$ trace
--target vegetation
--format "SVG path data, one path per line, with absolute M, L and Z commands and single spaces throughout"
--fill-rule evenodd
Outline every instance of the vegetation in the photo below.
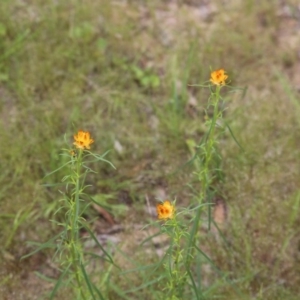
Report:
M 229 299 L 297 300 L 300 292 L 299 212 L 300 206 L 300 167 L 299 36 L 298 32 L 299 10 L 297 1 L 202 1 L 133 1 L 76 1 L 2 0 L 0 4 L 0 146 L 0 201 L 1 205 L 0 298 L 5 299 L 79 299 Z M 80 149 L 69 153 L 79 130 L 89 131 L 94 141 L 90 150 L 94 157 L 86 165 Z M 215 86 L 208 84 L 212 71 L 224 68 L 228 77 L 218 94 Z M 67 165 L 69 161 L 78 163 L 78 170 L 89 170 L 81 175 L 83 190 L 71 190 L 71 183 L 77 178 Z M 156 204 L 161 209 L 167 199 L 176 216 L 157 219 Z M 86 202 L 80 208 L 80 216 L 72 214 L 72 195 Z M 67 249 L 59 246 L 64 237 L 74 242 L 73 259 L 68 256 Z M 66 262 L 80 260 L 84 256 L 80 271 Z M 71 225 L 70 236 L 58 236 L 64 227 L 67 233 Z M 78 224 L 65 222 L 70 214 Z M 65 269 L 72 276 L 61 279 Z

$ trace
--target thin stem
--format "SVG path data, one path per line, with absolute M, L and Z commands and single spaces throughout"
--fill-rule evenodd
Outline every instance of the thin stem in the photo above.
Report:
M 78 220 L 79 214 L 79 210 L 80 202 L 79 204 L 80 188 L 80 180 L 81 172 L 82 158 L 83 150 L 80 149 L 77 162 L 76 178 L 75 197 L 75 214 L 74 214 L 72 230 L 74 231 L 74 236 L 77 242 L 79 235 Z
M 170 256 L 169 266 L 170 276 L 168 287 L 168 295 L 167 299 L 181 299 L 180 296 L 182 294 L 183 288 L 185 281 L 185 274 L 186 273 L 182 274 L 182 269 L 183 265 L 182 262 L 183 260 L 181 247 L 180 243 L 183 235 L 183 231 L 175 216 L 170 225 L 172 229 L 172 232 L 169 232 L 170 236 L 172 239 L 172 251 L 173 255 Z
M 82 289 L 82 282 L 80 274 L 80 270 L 78 266 L 80 262 L 80 254 L 78 250 L 79 244 L 79 221 L 80 195 L 80 182 L 82 162 L 82 158 L 83 150 L 80 150 L 78 155 L 76 167 L 76 173 L 75 188 L 74 201 L 72 207 L 72 224 L 70 224 L 71 234 L 71 239 L 70 243 L 71 249 L 71 258 L 72 266 L 74 271 L 78 289 L 80 290 L 81 299 L 86 299 Z
M 199 179 L 201 183 L 201 192 L 199 196 L 199 202 L 202 203 L 207 199 L 208 194 L 208 190 L 211 184 L 210 165 L 213 155 L 213 151 L 215 143 L 214 134 L 217 121 L 219 114 L 218 108 L 220 97 L 220 91 L 221 87 L 217 85 L 214 95 L 214 100 L 211 105 L 215 108 L 214 109 L 213 117 L 210 124 L 210 127 L 204 142 L 203 153 L 203 157 L 199 159 L 202 160 L 202 169 L 199 173 Z M 196 238 L 198 231 L 202 209 L 201 205 L 197 210 L 196 215 L 194 219 L 193 225 L 191 230 L 186 252 L 185 261 L 186 270 L 190 270 L 191 264 L 195 250 L 195 244 Z M 209 221 L 209 228 L 210 226 L 210 219 Z

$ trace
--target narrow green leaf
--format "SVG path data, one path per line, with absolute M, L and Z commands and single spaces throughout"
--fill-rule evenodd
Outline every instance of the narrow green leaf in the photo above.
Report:
M 50 300 L 54 299 L 54 297 L 60 286 L 64 277 L 65 277 L 71 266 L 71 263 L 70 263 L 60 276 L 56 283 L 56 284 L 53 289 L 50 295 Z
M 81 263 L 80 265 L 82 273 L 84 277 L 86 283 L 88 287 L 90 294 L 94 300 L 96 300 L 95 296 L 93 292 L 92 283 L 91 283 L 89 278 L 86 272 L 84 265 Z
M 99 299 L 104 300 L 105 300 L 105 299 L 98 288 L 95 286 L 96 285 L 92 283 L 93 287 L 97 294 L 99 298 Z
M 43 179 L 55 173 L 69 164 L 73 162 L 70 161 L 66 163 L 61 166 L 55 170 L 45 175 Z
M 232 130 L 231 129 L 228 123 L 224 120 L 224 121 L 226 125 L 229 130 L 230 133 L 232 137 L 236 143 L 240 148 L 241 150 L 245 151 L 241 145 L 239 143 L 235 137 Z
M 108 261 L 113 264 L 115 265 L 111 256 L 110 255 L 103 247 L 99 242 L 95 235 L 94 234 L 88 227 L 88 226 L 85 225 L 87 224 L 83 224 L 84 227 L 89 233 L 92 238 L 104 253 L 108 258 Z
M 22 260 L 44 249 L 51 248 L 56 248 L 56 244 L 52 242 L 54 241 L 61 236 L 62 232 L 60 232 L 60 233 L 52 238 L 46 242 L 45 243 L 29 242 L 27 243 L 30 245 L 38 246 L 38 248 L 37 248 L 28 254 L 25 255 L 21 257 L 21 261 Z
M 190 270 L 186 270 L 192 283 L 193 289 L 195 293 L 196 299 L 199 300 L 201 299 L 199 294 L 198 293 L 198 289 L 195 283 L 192 273 L 191 274 Z

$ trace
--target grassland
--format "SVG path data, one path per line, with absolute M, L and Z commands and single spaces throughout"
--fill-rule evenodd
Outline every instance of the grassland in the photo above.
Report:
M 253 0 L 205 1 L 90 1 L 3 0 L 0 4 L 0 166 L 0 225 L 0 298 L 9 300 L 30 299 L 46 299 L 54 284 L 40 277 L 56 279 L 60 273 L 52 259 L 53 250 L 46 249 L 24 260 L 19 259 L 34 249 L 27 241 L 45 242 L 57 232 L 57 226 L 49 220 L 63 217 L 55 213 L 60 206 L 58 189 L 45 187 L 43 177 L 64 163 L 64 158 L 59 155 L 78 129 L 90 130 L 95 140 L 93 151 L 100 153 L 111 150 L 107 157 L 116 167 L 116 171 L 108 165 L 93 165 L 97 173 L 88 177 L 89 193 L 103 203 L 104 210 L 99 213 L 91 208 L 86 217 L 94 219 L 94 231 L 105 235 L 114 245 L 114 258 L 121 267 L 123 274 L 105 264 L 93 268 L 94 280 L 103 287 L 107 299 L 163 299 L 157 283 L 149 283 L 160 276 L 161 269 L 152 270 L 151 277 L 146 269 L 138 273 L 125 271 L 155 262 L 165 241 L 159 239 L 155 245 L 138 247 L 147 234 L 141 229 L 156 217 L 148 211 L 161 199 L 176 199 L 179 206 L 189 206 L 197 196 L 199 185 L 193 173 L 197 167 L 189 162 L 193 155 L 193 145 L 199 142 L 205 131 L 205 108 L 209 94 L 207 89 L 195 86 L 209 80 L 211 69 L 223 68 L 229 73 L 230 85 L 241 88 L 234 93 L 225 90 L 227 111 L 223 116 L 243 150 L 236 144 L 228 130 L 218 144 L 222 174 L 214 181 L 214 189 L 222 204 L 220 222 L 221 233 L 202 227 L 198 245 L 210 258 L 215 267 L 203 260 L 196 263 L 201 273 L 201 299 L 230 299 L 297 300 L 300 293 L 300 154 L 300 105 L 299 32 L 300 12 L 296 1 L 257 1 Z M 70 291 L 62 289 L 56 299 L 70 300 Z M 59 183 L 65 171 L 61 170 L 47 180 Z

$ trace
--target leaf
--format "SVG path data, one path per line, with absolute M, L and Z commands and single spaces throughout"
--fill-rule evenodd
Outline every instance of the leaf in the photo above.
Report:
M 99 242 L 95 235 L 94 234 L 86 224 L 83 224 L 84 227 L 89 233 L 92 238 L 96 243 L 99 247 L 104 253 L 107 257 L 109 262 L 115 265 L 111 256 L 110 255 Z
M 80 265 L 82 273 L 84 277 L 86 283 L 88 287 L 90 294 L 94 300 L 96 299 L 94 294 L 93 291 L 92 284 L 86 272 L 84 265 L 81 263 Z M 101 294 L 101 299 L 103 299 L 102 295 Z
M 229 130 L 232 137 L 236 143 L 240 148 L 241 150 L 245 151 L 243 148 L 239 143 L 235 137 L 228 123 L 224 120 L 224 121 L 226 125 Z

